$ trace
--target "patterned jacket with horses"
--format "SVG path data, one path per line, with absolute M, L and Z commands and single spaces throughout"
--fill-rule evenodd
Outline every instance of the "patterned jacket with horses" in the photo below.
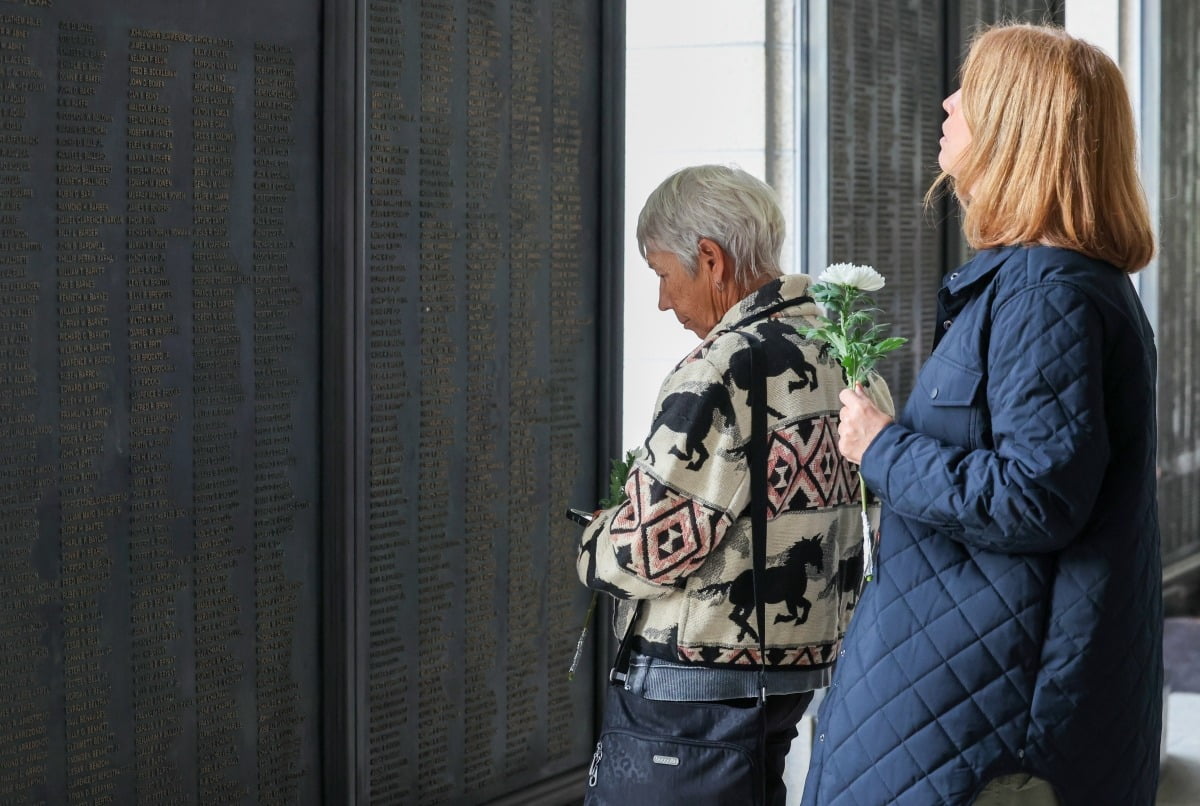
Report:
M 768 445 L 768 542 L 765 581 L 767 662 L 770 668 L 820 669 L 832 663 L 861 589 L 863 561 L 857 470 L 837 453 L 838 393 L 845 386 L 841 368 L 818 344 L 798 334 L 818 313 L 805 275 L 789 275 L 769 283 L 734 306 L 693 352 L 676 365 L 660 390 L 650 434 L 638 453 L 625 487 L 629 500 L 600 514 L 583 533 L 577 568 L 582 582 L 622 600 L 645 599 L 634 645 L 640 653 L 672 661 L 733 668 L 759 663 L 750 556 L 749 477 L 746 453 L 750 430 L 750 347 L 734 330 L 754 331 L 765 345 Z M 622 634 L 633 608 L 618 607 L 615 629 Z M 885 384 L 876 379 L 872 395 L 891 410 Z

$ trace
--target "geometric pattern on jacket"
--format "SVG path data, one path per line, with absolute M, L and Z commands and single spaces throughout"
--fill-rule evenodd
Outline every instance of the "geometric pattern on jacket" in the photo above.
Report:
M 877 577 L 863 593 L 820 713 L 803 803 L 807 806 L 874 806 L 885 804 L 969 804 L 990 778 L 1019 771 L 1049 780 L 1065 806 L 1150 806 L 1158 778 L 1162 691 L 1162 601 L 1155 473 L 1155 362 L 1153 336 L 1128 276 L 1109 265 L 1060 248 L 986 249 L 949 277 L 938 298 L 951 326 L 940 334 L 900 417 L 877 436 L 863 455 L 863 476 L 884 503 Z
M 838 393 L 845 386 L 840 366 L 798 333 L 817 314 L 806 275 L 789 275 L 769 283 L 737 304 L 662 383 L 649 436 L 639 448 L 625 487 L 629 500 L 600 514 L 582 533 L 578 566 L 581 581 L 622 601 L 644 599 L 636 646 L 643 653 L 678 662 L 734 667 L 759 664 L 750 563 L 749 482 L 746 452 L 750 429 L 750 347 L 732 328 L 754 332 L 763 342 L 767 388 L 768 490 L 767 567 L 763 583 L 769 667 L 822 667 L 831 665 L 858 598 L 862 576 L 862 541 L 857 470 L 837 454 Z M 873 379 L 871 392 L 890 412 L 891 404 L 882 379 Z M 632 607 L 619 607 L 613 629 L 622 635 Z

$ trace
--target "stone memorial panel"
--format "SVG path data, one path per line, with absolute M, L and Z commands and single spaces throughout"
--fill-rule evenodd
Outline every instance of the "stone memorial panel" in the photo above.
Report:
M 56 1 L 0 5 L 0 206 L 0 363 L 4 364 L 0 514 L 5 592 L 0 620 L 9 651 L 0 667 L 7 726 L 0 741 L 0 799 L 4 802 L 223 803 L 314 802 L 320 798 L 319 707 L 319 544 L 319 353 L 319 220 L 320 98 L 297 87 L 320 86 L 321 5 Z
M 566 505 L 590 506 L 596 493 L 600 179 L 600 4 L 549 0 L 378 0 L 314 1 L 0 0 L 0 587 L 0 688 L 0 803 L 344 803 L 401 803 L 484 803 L 565 776 L 576 782 L 591 753 L 595 686 L 589 658 L 573 683 L 566 676 L 589 597 L 573 575 L 577 527 L 561 517 Z M 360 446 L 337 441 L 330 391 L 358 387 Z M 332 111 L 351 93 L 361 140 L 347 151 L 331 147 Z M 330 528 L 332 501 L 347 501 L 363 518 L 348 534 Z M 346 331 L 361 333 L 360 350 L 345 364 L 328 358 Z M 357 596 L 344 637 L 326 607 Z M 354 209 L 352 233 L 332 232 L 333 209 Z M 344 551 L 354 556 L 348 571 L 329 560 Z M 345 463 L 357 482 L 325 472 Z M 328 299 L 355 300 L 339 315 Z M 328 256 L 357 253 L 345 267 Z
M 578 528 L 561 517 L 568 501 L 589 505 L 595 494 L 595 382 L 598 194 L 598 10 L 585 4 L 520 0 L 505 5 L 477 0 L 423 0 L 410 6 L 374 0 L 367 6 L 367 246 L 370 497 L 369 708 L 370 793 L 390 802 L 479 803 L 581 765 L 590 757 L 594 684 L 589 673 L 568 683 L 567 671 L 589 599 L 573 570 Z

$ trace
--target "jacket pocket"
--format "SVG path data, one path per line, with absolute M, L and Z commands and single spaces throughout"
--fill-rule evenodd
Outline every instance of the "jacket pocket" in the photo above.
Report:
M 983 433 L 985 402 L 981 400 L 984 375 L 982 371 L 963 366 L 935 352 L 922 370 L 906 411 L 915 430 L 937 438 L 950 444 L 973 449 L 984 446 L 985 437 Z
M 974 401 L 983 377 L 983 372 L 962 366 L 936 353 L 930 357 L 923 379 L 922 387 L 927 395 L 929 404 L 936 407 L 970 406 Z

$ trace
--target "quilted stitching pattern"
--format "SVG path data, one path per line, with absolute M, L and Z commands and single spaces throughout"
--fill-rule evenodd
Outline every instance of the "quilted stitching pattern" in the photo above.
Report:
M 961 298 L 959 316 L 922 374 L 901 419 L 878 437 L 864 458 L 862 473 L 884 501 L 879 577 L 866 589 L 848 633 L 832 690 L 822 706 L 805 804 L 969 804 L 986 779 L 1022 768 L 1052 781 L 1066 804 L 1151 804 L 1157 780 L 1161 703 L 1161 580 L 1153 467 L 1154 358 L 1150 332 L 1126 278 L 1110 267 L 1061 250 L 1035 248 L 985 252 L 961 270 L 950 291 Z M 941 394 L 969 387 L 982 370 L 984 387 L 973 398 Z

